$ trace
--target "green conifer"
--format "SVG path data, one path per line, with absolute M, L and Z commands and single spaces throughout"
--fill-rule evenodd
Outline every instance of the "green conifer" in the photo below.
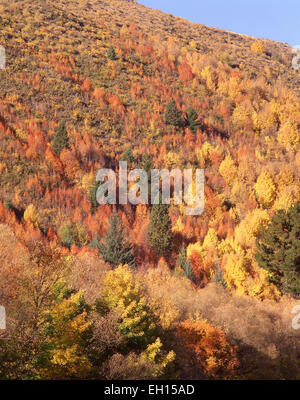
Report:
M 198 120 L 198 116 L 196 111 L 191 107 L 189 107 L 185 118 L 186 125 L 190 130 L 193 133 L 195 133 L 197 129 L 201 124 L 200 123 Z
M 176 268 L 183 270 L 185 277 L 186 277 L 191 280 L 193 280 L 193 271 L 189 260 L 186 253 L 186 248 L 183 244 L 182 246 L 179 253 L 176 265 Z
M 63 122 L 62 121 L 57 129 L 56 128 L 55 134 L 53 138 L 53 142 L 52 147 L 54 152 L 58 155 L 60 155 L 61 151 L 65 148 L 68 148 L 69 146 L 69 138 L 66 129 L 65 123 Z
M 172 250 L 172 246 L 173 236 L 171 228 L 171 220 L 169 214 L 169 205 L 161 204 L 161 200 L 159 204 L 154 204 L 151 211 L 150 217 L 150 221 L 148 229 L 148 238 L 151 245 L 154 251 L 157 256 L 161 256 L 168 257 Z
M 283 292 L 291 294 L 299 298 L 300 294 L 300 207 L 300 202 L 286 211 L 280 210 L 274 215 L 269 225 L 263 229 L 260 237 L 257 241 L 257 248 L 256 259 L 259 265 L 271 273 L 271 281 L 280 287 Z
M 172 126 L 178 127 L 182 125 L 182 116 L 181 112 L 177 108 L 175 100 L 172 98 L 168 104 L 166 109 L 165 116 L 166 123 L 169 125 L 174 125 Z
M 134 246 L 124 237 L 126 236 L 120 220 L 115 210 L 113 214 L 109 220 L 109 227 L 107 232 L 104 236 L 104 243 L 98 242 L 97 244 L 98 250 L 101 255 L 105 261 L 116 267 L 117 266 L 127 264 L 130 266 L 135 266 L 135 251 Z
M 116 60 L 116 52 L 114 46 L 111 45 L 108 49 L 107 55 L 108 59 L 113 61 Z

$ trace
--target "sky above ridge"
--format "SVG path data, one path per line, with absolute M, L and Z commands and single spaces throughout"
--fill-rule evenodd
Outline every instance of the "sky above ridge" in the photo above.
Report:
M 300 45 L 300 0 L 195 0 L 136 0 L 140 4 L 185 18 L 191 21 L 209 26 L 257 37 L 274 40 L 290 44 L 292 46 Z

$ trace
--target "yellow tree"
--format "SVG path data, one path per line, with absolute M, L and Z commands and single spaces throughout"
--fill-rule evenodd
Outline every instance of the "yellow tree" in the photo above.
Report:
M 38 227 L 40 219 L 39 215 L 34 205 L 32 204 L 30 204 L 26 209 L 24 213 L 24 220 L 31 223 L 35 226 Z
M 219 170 L 220 173 L 223 178 L 227 184 L 232 185 L 237 176 L 237 167 L 234 162 L 230 155 L 227 155 L 220 165 Z
M 283 124 L 280 129 L 278 133 L 277 139 L 280 145 L 286 149 L 287 150 L 296 150 L 298 147 L 300 139 L 298 124 L 293 121 L 289 120 Z
M 229 288 L 241 295 L 246 295 L 263 299 L 277 299 L 279 296 L 279 292 L 274 285 L 268 282 L 268 274 L 261 268 L 245 253 L 232 253 L 224 258 L 224 278 Z
M 254 189 L 256 196 L 257 200 L 262 207 L 266 208 L 270 208 L 274 202 L 276 197 L 276 187 L 274 182 L 271 176 L 267 171 L 263 171 L 258 178 L 255 185 L 254 184 Z
M 45 316 L 45 320 L 42 326 L 46 335 L 46 342 L 42 349 L 42 351 L 38 358 L 41 376 L 49 379 L 78 378 L 84 378 L 89 373 L 91 366 L 89 359 L 85 352 L 89 337 L 91 336 L 91 330 L 92 322 L 88 320 L 88 308 L 85 303 L 82 293 L 78 292 L 70 297 L 58 302 Z
M 253 245 L 256 238 L 259 234 L 262 228 L 268 224 L 270 220 L 269 214 L 268 214 L 267 210 L 263 210 L 258 208 L 248 214 L 246 217 L 235 230 L 235 236 L 236 240 L 239 244 L 245 248 Z
M 154 317 L 147 305 L 145 297 L 141 293 L 140 285 L 137 281 L 132 271 L 128 265 L 122 265 L 117 268 L 108 272 L 104 281 L 103 298 L 104 304 L 110 309 L 118 309 L 120 313 L 119 325 L 119 329 L 122 335 L 129 341 L 135 344 L 151 343 L 153 338 L 156 327 L 154 321 Z

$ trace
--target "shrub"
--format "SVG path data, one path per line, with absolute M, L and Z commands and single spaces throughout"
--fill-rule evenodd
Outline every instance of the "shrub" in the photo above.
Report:
M 252 44 L 251 49 L 252 51 L 259 54 L 265 54 L 266 52 L 266 50 L 262 42 L 263 41 L 257 40 Z

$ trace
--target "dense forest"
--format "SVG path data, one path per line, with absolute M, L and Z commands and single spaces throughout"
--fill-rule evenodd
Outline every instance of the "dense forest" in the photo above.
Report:
M 7 328 L 0 331 L 0 379 L 300 379 L 300 331 L 292 327 L 293 311 L 300 300 L 300 72 L 292 67 L 292 49 L 286 44 L 246 36 L 200 25 L 124 0 L 0 0 L 0 43 L 6 50 L 6 69 L 0 69 L 0 304 L 6 308 Z M 96 175 L 100 167 L 118 171 L 119 161 L 127 161 L 129 169 L 205 169 L 205 211 L 199 216 L 186 215 L 186 204 L 99 205 L 96 198 L 98 186 Z

